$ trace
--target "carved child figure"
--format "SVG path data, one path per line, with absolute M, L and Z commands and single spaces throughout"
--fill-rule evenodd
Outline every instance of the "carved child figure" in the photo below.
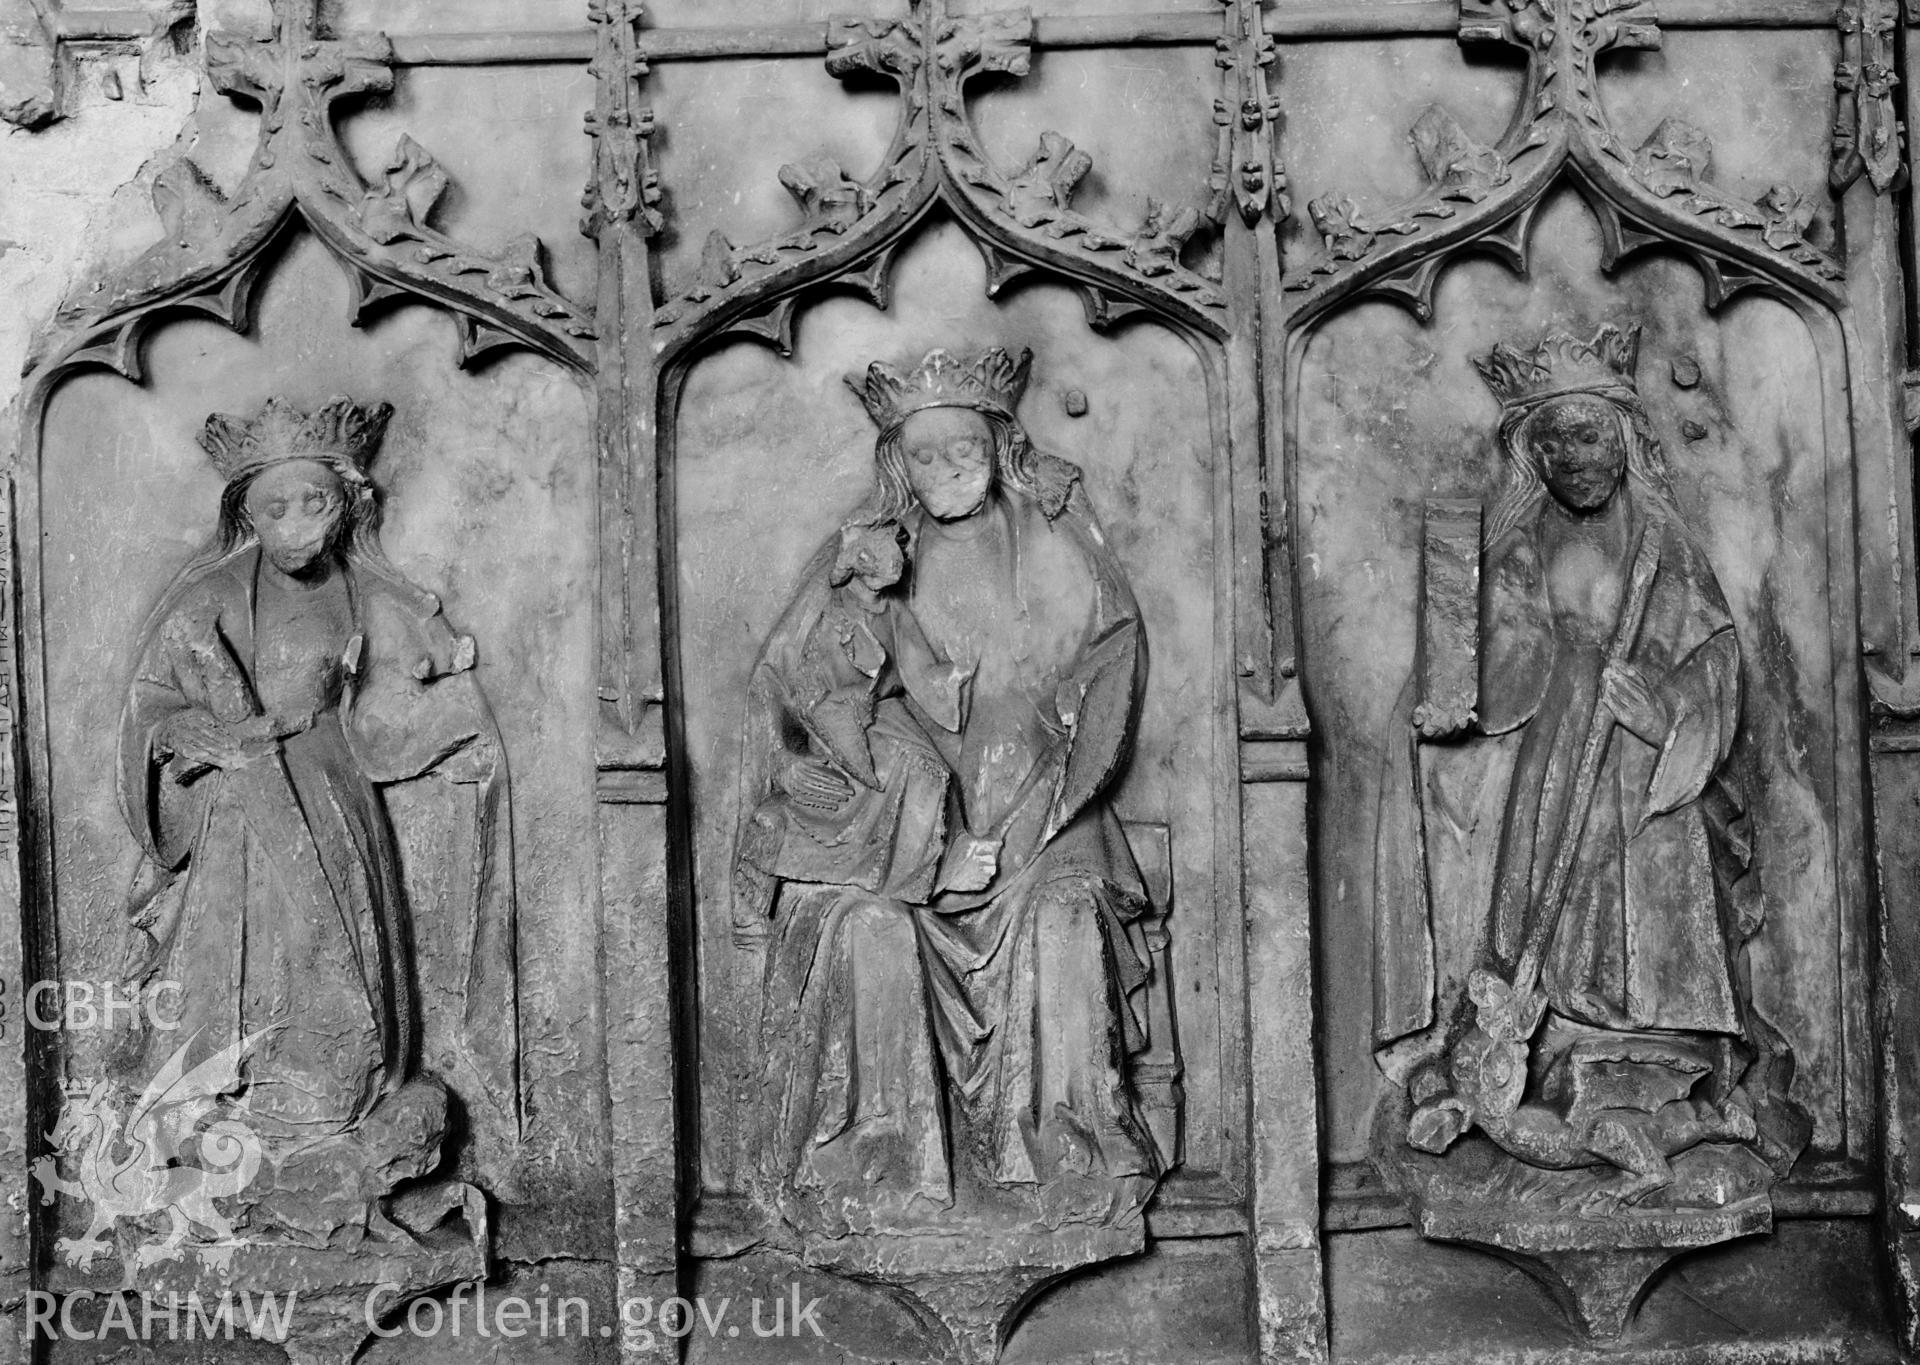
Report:
M 1135 1108 L 1124 1065 L 1144 1039 L 1130 997 L 1147 979 L 1126 927 L 1147 905 L 1143 883 L 1107 795 L 1129 753 L 1146 671 L 1140 612 L 1071 465 L 1035 450 L 1015 414 L 1032 359 L 995 348 L 967 359 L 939 350 L 906 369 L 878 362 L 849 381 L 878 428 L 870 498 L 808 564 L 752 675 L 743 750 L 735 925 L 768 935 L 758 1201 L 820 1259 L 895 1280 L 900 1266 L 1000 1254 L 994 1234 L 1029 1240 L 1055 1269 L 1140 1249 L 1142 1212 L 1161 1163 Z
M 786 672 L 794 716 L 804 729 L 809 749 L 782 771 L 779 790 L 760 803 L 751 824 L 747 858 L 768 875 L 835 881 L 900 895 L 929 895 L 945 847 L 948 770 L 898 695 L 884 695 L 883 676 L 891 658 L 902 668 L 932 658 L 910 617 L 892 611 L 892 593 L 906 573 L 908 533 L 896 520 L 851 523 L 842 528 L 817 619 L 804 632 L 797 659 Z M 852 780 L 852 796 L 843 804 L 832 802 L 817 764 L 823 762 Z M 956 707 L 967 674 L 959 673 L 942 680 Z
M 880 787 L 868 736 L 873 721 L 879 674 L 888 656 L 874 629 L 874 619 L 886 610 L 880 595 L 900 581 L 906 568 L 906 529 L 890 522 L 881 525 L 849 524 L 840 531 L 840 550 L 828 580 L 834 589 L 828 607 L 803 648 L 806 673 L 801 694 L 802 720 L 835 761 L 860 783 L 876 790 Z M 809 683 L 822 691 L 809 702 Z

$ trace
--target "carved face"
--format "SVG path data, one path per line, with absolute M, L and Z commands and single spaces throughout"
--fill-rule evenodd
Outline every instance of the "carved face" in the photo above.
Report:
M 1526 420 L 1520 437 L 1533 454 L 1548 488 L 1563 505 L 1575 511 L 1592 512 L 1604 506 L 1618 487 L 1626 466 L 1627 450 L 1625 433 L 1618 409 L 1607 400 L 1587 395 L 1573 395 L 1548 401 Z
M 856 578 L 870 591 L 877 593 L 899 582 L 905 571 L 905 547 L 908 537 L 906 529 L 896 523 L 888 522 L 878 526 L 850 525 L 842 528 L 840 549 L 831 577 L 835 587 Z
M 306 571 L 331 551 L 346 515 L 346 494 L 342 480 L 334 470 L 315 460 L 296 460 L 274 465 L 257 475 L 248 489 L 244 504 L 247 519 L 260 540 L 263 552 L 275 568 L 292 576 Z
M 928 408 L 910 415 L 900 429 L 899 439 L 909 485 L 929 515 L 940 521 L 962 520 L 975 514 L 983 507 L 992 483 L 993 432 L 986 417 L 967 408 Z

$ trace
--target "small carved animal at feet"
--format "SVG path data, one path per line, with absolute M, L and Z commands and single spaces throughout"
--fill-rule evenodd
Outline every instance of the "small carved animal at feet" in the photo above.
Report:
M 1430 1140 L 1415 1141 L 1423 1150 L 1442 1152 L 1468 1127 L 1479 1127 L 1502 1151 L 1531 1166 L 1557 1171 L 1608 1165 L 1617 1173 L 1577 1198 L 1572 1211 L 1587 1217 L 1606 1217 L 1675 1182 L 1670 1159 L 1706 1141 L 1747 1142 L 1756 1138 L 1757 1126 L 1745 1095 L 1738 1091 L 1719 1105 L 1690 1095 L 1709 1068 L 1684 1050 L 1652 1048 L 1627 1042 L 1578 1044 L 1561 1060 L 1568 1092 L 1565 1105 L 1534 1100 L 1509 1108 L 1487 1092 L 1488 1076 L 1501 1073 L 1478 1054 L 1505 1046 L 1472 1033 L 1459 1042 L 1449 1069 L 1454 1091 L 1419 1105 L 1410 1128 Z M 1600 1077 L 1625 1067 L 1643 1073 L 1639 1084 L 1623 1087 Z

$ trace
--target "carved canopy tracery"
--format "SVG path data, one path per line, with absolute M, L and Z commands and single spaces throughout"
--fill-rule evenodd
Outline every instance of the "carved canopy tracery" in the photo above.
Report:
M 214 32 L 207 37 L 208 75 L 218 90 L 260 106 L 259 139 L 246 176 L 231 197 L 224 196 L 195 162 L 179 157 L 156 176 L 152 193 L 165 235 L 142 255 L 70 297 L 29 353 L 28 368 L 46 385 L 65 372 L 103 366 L 137 382 L 142 378 L 142 342 L 167 315 L 202 314 L 242 332 L 249 326 L 252 298 L 271 261 L 271 246 L 295 219 L 305 224 L 341 263 L 352 285 L 350 319 L 358 326 L 377 304 L 408 297 L 446 308 L 457 320 L 460 364 L 469 366 L 503 347 L 525 347 L 578 371 L 591 370 L 597 333 L 592 309 L 563 298 L 546 280 L 542 248 L 533 235 L 520 236 L 494 253 L 469 248 L 431 225 L 432 215 L 450 180 L 426 150 L 405 134 L 371 183 L 354 168 L 333 124 L 336 105 L 393 89 L 392 48 L 384 35 L 318 39 L 312 6 L 288 5 L 274 34 L 266 39 Z
M 656 349 L 665 360 L 705 338 L 741 336 L 791 351 L 793 318 L 802 293 L 819 285 L 850 290 L 885 308 L 891 268 L 907 232 L 938 205 L 951 211 L 986 257 L 990 296 L 1035 273 L 1049 273 L 1079 285 L 1091 325 L 1102 329 L 1146 312 L 1202 335 L 1220 338 L 1227 330 L 1227 301 L 1217 284 L 1183 265 L 1181 250 L 1202 220 L 1198 209 L 1150 202 L 1141 226 L 1119 231 L 1077 212 L 1070 201 L 1093 161 L 1062 134 L 1046 132 L 1026 166 L 1010 173 L 986 153 L 967 113 L 968 84 L 984 76 L 1028 73 L 1034 20 L 1027 9 L 949 17 L 943 0 L 913 0 L 908 16 L 896 19 L 837 18 L 831 21 L 827 70 L 838 79 L 875 75 L 897 84 L 902 104 L 893 141 L 874 174 L 857 180 L 825 156 L 781 168 L 780 178 L 804 214 L 799 228 L 764 242 L 738 248 L 718 231 L 708 238 L 698 281 L 656 311 Z
M 1284 286 L 1293 299 L 1290 325 L 1299 329 L 1343 302 L 1365 297 L 1387 298 L 1428 319 L 1438 278 L 1450 262 L 1472 252 L 1490 255 L 1520 274 L 1527 269 L 1529 229 L 1548 192 L 1564 180 L 1575 184 L 1600 221 L 1603 269 L 1611 271 L 1630 254 L 1658 244 L 1676 249 L 1698 266 L 1711 309 L 1752 288 L 1799 295 L 1838 308 L 1844 303 L 1842 263 L 1806 239 L 1814 207 L 1793 188 L 1778 184 L 1751 203 L 1709 181 L 1713 145 L 1707 132 L 1668 117 L 1636 148 L 1618 133 L 1600 90 L 1599 60 L 1610 51 L 1659 47 L 1661 39 L 1651 0 L 1460 0 L 1461 43 L 1504 43 L 1526 53 L 1527 70 L 1510 124 L 1496 146 L 1481 145 L 1440 105 L 1431 106 L 1409 132 L 1429 184 L 1412 200 L 1383 212 L 1364 212 L 1352 199 L 1325 195 L 1308 205 L 1323 248 L 1291 271 Z

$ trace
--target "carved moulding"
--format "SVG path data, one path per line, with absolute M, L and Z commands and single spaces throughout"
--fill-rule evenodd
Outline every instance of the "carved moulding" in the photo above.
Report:
M 1341 303 L 1363 297 L 1389 298 L 1428 320 L 1437 279 L 1452 260 L 1477 251 L 1525 273 L 1531 221 L 1550 190 L 1566 178 L 1579 189 L 1601 224 L 1605 271 L 1644 247 L 1677 249 L 1700 269 L 1713 310 L 1750 288 L 1796 293 L 1837 309 L 1844 304 L 1842 263 L 1806 240 L 1813 206 L 1791 187 L 1777 185 L 1751 203 L 1709 181 L 1713 143 L 1706 133 L 1678 119 L 1667 119 L 1636 149 L 1616 132 L 1599 93 L 1598 59 L 1614 49 L 1657 48 L 1661 40 L 1650 0 L 1580 0 L 1554 7 L 1537 0 L 1461 0 L 1461 42 L 1499 41 L 1523 49 L 1529 62 L 1510 127 L 1493 147 L 1477 143 L 1443 106 L 1432 106 L 1409 132 L 1429 185 L 1409 202 L 1383 212 L 1365 212 L 1351 199 L 1325 195 L 1308 205 L 1323 248 L 1288 274 L 1291 328 L 1297 329 Z
M 1073 210 L 1071 197 L 1093 160 L 1060 133 L 1046 132 L 1026 166 L 1010 173 L 986 156 L 966 110 L 966 86 L 991 74 L 1024 75 L 1029 70 L 1033 20 L 1027 9 L 948 18 L 943 0 L 914 0 L 904 19 L 833 18 L 827 70 L 842 80 L 870 74 L 896 83 L 902 108 L 892 144 L 873 175 L 857 180 L 825 156 L 781 168 L 780 178 L 804 214 L 796 231 L 740 248 L 717 231 L 708 238 L 697 281 L 657 309 L 655 349 L 666 360 L 708 340 L 729 336 L 753 337 L 790 354 L 797 296 L 814 285 L 851 290 L 884 309 L 889 299 L 891 266 L 907 232 L 940 204 L 958 218 L 987 261 L 990 296 L 1035 273 L 1054 274 L 1080 287 L 1090 324 L 1102 330 L 1136 315 L 1152 314 L 1185 331 L 1218 339 L 1228 330 L 1227 300 L 1217 284 L 1181 264 L 1181 249 L 1201 223 L 1200 211 L 1152 200 L 1139 228 L 1119 231 Z

